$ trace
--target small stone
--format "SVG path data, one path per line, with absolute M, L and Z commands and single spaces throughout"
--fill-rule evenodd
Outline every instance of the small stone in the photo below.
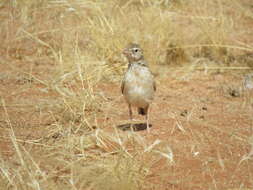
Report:
M 205 119 L 204 115 L 202 115 L 198 118 L 202 119 Z
M 207 107 L 203 106 L 202 109 L 203 110 L 207 111 Z
M 240 95 L 239 91 L 235 89 L 230 89 L 229 92 L 230 96 L 235 97 L 239 97 Z
M 184 117 L 187 116 L 188 112 L 187 110 L 183 110 L 180 115 Z

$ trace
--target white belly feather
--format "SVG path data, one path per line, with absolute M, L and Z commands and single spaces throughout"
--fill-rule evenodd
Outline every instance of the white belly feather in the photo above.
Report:
M 151 102 L 153 100 L 154 94 L 154 81 L 153 76 L 148 68 L 149 67 L 145 67 L 137 65 L 133 65 L 127 72 L 125 76 L 125 82 L 124 91 L 123 93 L 127 102 L 132 105 L 135 106 L 143 108 L 147 107 Z

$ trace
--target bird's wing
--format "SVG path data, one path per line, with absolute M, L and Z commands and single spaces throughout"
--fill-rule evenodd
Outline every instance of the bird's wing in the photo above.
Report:
M 121 83 L 121 91 L 123 95 L 125 84 L 125 77 L 124 77 Z
M 154 79 L 153 84 L 153 88 L 155 92 L 156 90 L 156 83 Z

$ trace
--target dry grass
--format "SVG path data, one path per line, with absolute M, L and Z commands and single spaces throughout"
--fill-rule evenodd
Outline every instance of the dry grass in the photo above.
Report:
M 1 141 L 9 144 L 11 155 L 0 154 L 0 188 L 21 190 L 36 189 L 103 189 L 107 190 L 126 189 L 163 189 L 154 181 L 146 181 L 154 174 L 151 168 L 158 163 L 165 160 L 166 166 L 173 170 L 174 164 L 174 151 L 170 148 L 169 143 L 158 140 L 150 141 L 136 133 L 124 133 L 116 129 L 116 123 L 111 124 L 109 132 L 106 128 L 106 117 L 112 112 L 119 111 L 114 106 L 119 100 L 118 96 L 112 99 L 96 87 L 105 83 L 119 84 L 126 65 L 121 56 L 121 51 L 126 44 L 133 41 L 141 44 L 145 50 L 145 54 L 155 71 L 160 65 L 172 67 L 182 66 L 185 71 L 189 73 L 196 69 L 212 70 L 235 69 L 245 72 L 253 67 L 251 54 L 253 50 L 252 41 L 252 21 L 253 15 L 250 1 L 200 0 L 163 0 L 159 1 L 145 0 L 125 0 L 91 1 L 66 0 L 11 1 L 5 0 L 0 3 L 0 51 L 1 57 L 0 64 L 10 70 L 0 77 L 0 82 L 6 80 L 16 83 L 22 83 L 25 88 L 21 91 L 13 91 L 12 96 L 17 96 L 16 105 L 0 97 L 2 114 L 0 125 L 3 130 L 1 134 Z M 23 138 L 14 132 L 20 127 L 24 130 L 33 130 L 28 122 L 17 123 L 11 110 L 14 106 L 19 107 L 29 106 L 29 113 L 35 113 L 39 121 L 38 127 L 42 129 L 42 135 Z M 18 99 L 20 94 L 28 92 L 31 86 L 40 88 L 41 92 L 50 96 L 42 101 L 22 99 Z M 181 183 L 191 188 L 190 178 L 182 179 L 170 179 L 169 184 L 176 188 Z M 165 185 L 169 174 L 163 173 L 159 175 Z M 218 150 L 219 165 L 224 169 L 224 163 Z M 196 142 L 199 137 L 206 145 L 206 137 L 196 134 Z M 217 189 L 214 178 L 213 183 L 209 188 Z M 45 118 L 50 118 L 47 124 L 42 123 Z M 248 157 L 239 163 L 248 163 Z M 177 175 L 176 170 L 170 175 Z M 185 128 L 179 124 L 181 131 Z M 249 176 L 253 173 L 245 171 Z

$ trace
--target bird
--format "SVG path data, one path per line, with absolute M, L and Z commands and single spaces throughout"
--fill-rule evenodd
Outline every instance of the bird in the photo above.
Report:
M 249 74 L 244 77 L 244 87 L 246 90 L 250 90 L 253 89 L 253 80 L 252 82 L 253 73 Z
M 133 118 L 132 106 L 137 107 L 137 110 L 140 115 L 145 115 L 147 129 L 148 133 L 150 132 L 149 125 L 149 111 L 150 105 L 153 100 L 156 89 L 156 85 L 153 74 L 151 72 L 147 63 L 144 58 L 143 51 L 139 44 L 134 43 L 130 43 L 123 51 L 123 53 L 126 57 L 128 61 L 128 67 L 123 78 L 121 85 L 121 91 L 128 105 L 129 111 L 129 116 L 131 121 Z
M 253 73 L 249 73 L 251 74 L 247 74 L 244 78 L 244 79 L 243 83 L 246 97 L 245 96 L 246 100 L 246 104 L 249 104 L 252 110 L 253 110 L 253 98 L 252 100 L 253 94 L 253 82 L 252 77 L 253 79 Z

